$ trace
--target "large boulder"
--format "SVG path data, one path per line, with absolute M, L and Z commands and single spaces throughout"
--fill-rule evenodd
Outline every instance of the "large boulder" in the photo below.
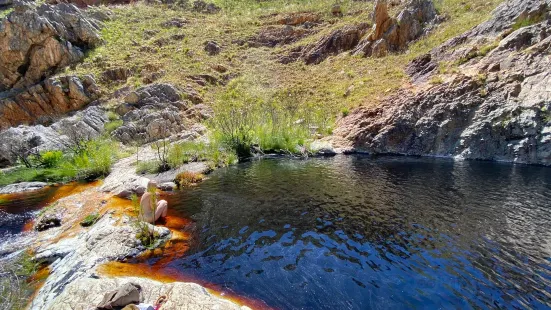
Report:
M 84 56 L 85 51 L 96 46 L 102 42 L 99 33 L 99 25 L 97 21 L 86 16 L 76 6 L 64 3 L 57 5 L 43 5 L 36 7 L 31 4 L 20 2 L 15 5 L 15 10 L 0 22 L 0 72 L 0 92 L 15 88 L 22 88 L 34 85 L 63 67 L 80 61 Z
M 15 159 L 10 151 L 15 141 L 33 143 L 33 147 L 37 147 L 37 151 L 48 150 L 58 150 L 63 149 L 72 143 L 74 139 L 78 137 L 86 139 L 96 138 L 103 132 L 105 123 L 109 121 L 104 111 L 100 108 L 96 106 L 92 106 L 60 120 L 47 127 L 42 125 L 12 127 L 0 133 L 0 167 L 6 166 L 14 163 Z
M 396 18 L 392 18 L 388 13 L 388 5 L 386 0 L 377 0 L 375 5 L 374 24 L 372 32 L 362 40 L 352 52 L 355 55 L 380 57 L 385 56 L 392 51 L 399 51 L 403 50 L 407 47 L 408 43 L 422 36 L 431 27 L 427 27 L 430 23 L 434 22 L 437 16 L 432 0 L 410 0 Z
M 152 84 L 147 86 L 140 88 L 126 96 L 123 103 L 119 106 L 118 111 L 122 116 L 124 122 L 122 126 L 118 128 L 113 132 L 113 136 L 117 139 L 126 144 L 136 142 L 143 144 L 144 143 L 166 138 L 176 134 L 184 133 L 187 129 L 192 127 L 193 119 L 210 114 L 207 112 L 202 112 L 197 108 L 208 109 L 206 106 L 199 104 L 193 106 L 193 102 L 199 102 L 200 97 L 190 88 L 180 91 L 170 84 Z
M 494 160 L 533 164 L 551 165 L 551 59 L 548 54 L 551 43 L 551 20 L 548 7 L 537 5 L 528 8 L 524 1 L 512 0 L 496 10 L 492 19 L 462 35 L 449 41 L 431 52 L 413 61 L 408 70 L 412 77 L 413 87 L 402 90 L 374 108 L 360 108 L 339 121 L 332 140 L 341 150 L 414 155 L 431 155 L 470 159 Z M 541 21 L 514 31 L 499 25 L 510 25 L 538 7 Z M 454 72 L 440 77 L 440 83 L 431 83 L 431 77 L 439 73 L 435 65 L 441 60 L 463 62 Z M 503 7 L 512 8 L 516 13 L 502 9 Z M 503 34 L 494 29 L 505 29 Z
M 4 130 L 11 127 L 20 125 L 39 124 L 49 123 L 60 116 L 72 111 L 80 110 L 99 97 L 99 88 L 92 76 L 88 75 L 80 78 L 76 76 L 63 76 L 48 78 L 42 82 L 28 87 L 22 90 L 13 90 L 9 92 L 4 92 L 5 99 L 0 96 L 0 130 Z

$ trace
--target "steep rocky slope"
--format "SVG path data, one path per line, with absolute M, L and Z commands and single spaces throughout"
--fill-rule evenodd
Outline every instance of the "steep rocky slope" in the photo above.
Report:
M 528 1 L 512 0 L 505 3 L 495 10 L 491 19 L 462 35 L 451 40 L 411 63 L 407 71 L 412 76 L 412 84 L 402 89 L 375 108 L 360 108 L 340 120 L 332 138 L 334 145 L 347 151 L 357 151 L 379 154 L 389 153 L 413 155 L 427 155 L 551 165 L 551 41 L 551 19 L 549 14 L 551 1 Z
M 79 110 L 98 97 L 99 90 L 91 76 L 79 77 L 71 76 L 48 78 L 60 70 L 83 59 L 85 51 L 102 43 L 99 33 L 100 22 L 87 16 L 76 7 L 68 4 L 34 6 L 32 3 L 16 2 L 14 11 L 0 21 L 0 130 L 22 124 L 43 123 L 71 111 Z

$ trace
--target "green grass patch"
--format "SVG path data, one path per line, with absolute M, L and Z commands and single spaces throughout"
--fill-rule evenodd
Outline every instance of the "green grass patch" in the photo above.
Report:
M 100 217 L 99 213 L 95 212 L 86 216 L 80 223 L 81 226 L 84 227 L 89 227 L 93 225 L 98 221 Z
M 65 153 L 58 151 L 52 151 L 42 152 L 39 158 L 34 158 L 30 161 L 35 163 L 36 167 L 23 167 L 11 170 L 3 174 L 0 180 L 0 186 L 14 183 L 35 181 L 48 182 L 64 182 L 78 180 L 90 180 L 106 176 L 110 173 L 111 167 L 115 159 L 119 157 L 116 146 L 113 141 L 100 139 L 82 142 L 82 145 L 77 149 L 69 150 Z

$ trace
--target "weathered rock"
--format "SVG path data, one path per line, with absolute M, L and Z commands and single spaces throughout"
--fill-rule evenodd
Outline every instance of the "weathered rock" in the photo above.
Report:
M 73 116 L 66 117 L 48 127 L 42 125 L 13 127 L 0 133 L 0 167 L 13 164 L 15 160 L 10 152 L 10 146 L 14 143 L 11 141 L 32 141 L 36 145 L 37 151 L 48 150 L 58 150 L 66 148 L 74 137 L 89 138 L 96 138 L 103 132 L 105 123 L 109 121 L 103 110 L 95 106 L 91 106 L 82 111 L 76 112 Z
M 307 64 L 319 64 L 329 56 L 334 55 L 353 49 L 360 41 L 369 29 L 369 25 L 365 23 L 355 25 L 350 25 L 334 31 L 330 34 L 320 40 L 315 44 L 296 48 L 298 49 L 293 50 L 287 55 L 280 58 L 280 62 L 287 63 L 301 59 Z
M 39 218 L 34 226 L 34 230 L 39 231 L 44 231 L 54 227 L 59 227 L 61 224 L 61 219 L 58 215 L 54 214 L 48 214 Z
M 378 0 L 375 5 L 374 21 L 375 23 L 372 32 L 362 40 L 352 52 L 352 54 L 356 55 L 380 57 L 386 56 L 390 51 L 402 51 L 407 47 L 408 43 L 418 38 L 426 32 L 429 28 L 426 24 L 433 22 L 437 17 L 433 2 L 429 0 L 410 0 L 407 4 L 404 10 L 401 11 L 396 18 L 391 18 L 388 13 L 388 5 L 386 0 Z
M 193 2 L 192 9 L 193 11 L 202 13 L 207 14 L 214 14 L 218 13 L 221 9 L 213 3 L 209 3 L 202 0 L 197 0 Z
M 116 67 L 104 71 L 101 76 L 101 78 L 105 81 L 125 81 L 131 76 L 131 72 L 128 68 L 120 67 Z
M 533 164 L 551 165 L 551 87 L 551 61 L 547 47 L 551 41 L 550 20 L 544 20 L 537 24 L 519 29 L 504 37 L 493 31 L 509 24 L 524 12 L 525 6 L 517 0 L 502 5 L 511 8 L 511 3 L 520 3 L 515 14 L 498 8 L 490 21 L 445 44 L 413 62 L 408 69 L 419 89 L 415 93 L 405 88 L 375 108 L 361 108 L 339 121 L 333 140 L 335 145 L 344 150 L 364 151 L 371 153 L 393 153 L 412 155 L 432 155 L 471 159 L 494 160 Z M 471 59 L 457 69 L 470 75 L 459 73 L 450 75 L 443 84 L 427 87 L 427 79 L 432 74 L 436 74 L 436 70 L 425 70 L 440 59 L 455 61 L 464 54 L 451 47 L 459 41 L 465 46 L 502 39 L 494 49 Z
M 242 45 L 246 43 L 251 47 L 258 47 L 263 46 L 272 48 L 281 45 L 290 44 L 298 41 L 305 37 L 310 35 L 316 32 L 316 31 L 310 29 L 306 29 L 301 27 L 283 26 L 268 26 L 261 29 L 258 34 L 240 42 L 237 42 Z
M 0 68 L 0 91 L 31 86 L 60 69 L 70 64 L 80 61 L 84 56 L 84 51 L 101 43 L 98 22 L 84 15 L 77 7 L 67 4 L 61 4 L 53 6 L 45 5 L 36 8 L 29 4 L 19 2 L 13 12 L 6 18 L 2 19 L 0 26 L 0 63 L 4 64 Z
M 169 84 L 152 84 L 131 93 L 125 98 L 125 102 L 128 104 L 124 110 L 129 110 L 122 117 L 124 124 L 113 132 L 113 136 L 125 143 L 130 143 L 135 141 L 148 142 L 166 138 L 175 133 L 184 131 L 191 125 L 185 116 L 191 105 L 191 103 L 182 100 L 180 93 L 176 88 Z
M 375 5 L 374 24 L 370 32 L 370 26 L 366 23 L 355 25 L 350 25 L 334 31 L 321 39 L 314 45 L 300 46 L 293 49 L 278 59 L 282 63 L 289 63 L 301 59 L 307 64 L 318 64 L 330 56 L 339 54 L 349 50 L 353 55 L 359 55 L 367 57 L 383 57 L 390 52 L 401 51 L 407 47 L 408 43 L 418 38 L 431 29 L 430 24 L 434 23 L 437 19 L 436 11 L 431 0 L 410 0 L 397 18 L 392 18 L 388 13 L 388 5 L 386 0 L 378 0 Z M 297 37 L 300 39 L 309 33 Z
M 74 76 L 62 76 L 45 79 L 45 81 L 26 88 L 25 90 L 7 92 L 3 93 L 4 98 L 0 98 L 0 131 L 18 125 L 41 124 L 51 122 L 60 116 L 72 111 L 81 109 L 99 97 L 99 89 L 94 80 L 91 76 L 85 76 L 81 78 Z
M 172 283 L 163 283 L 148 279 L 131 277 L 125 278 L 82 278 L 69 284 L 65 289 L 52 303 L 48 309 L 70 310 L 75 309 L 93 309 L 102 299 L 104 293 L 129 282 L 139 284 L 142 288 L 142 296 L 144 296 L 144 303 L 151 304 L 155 304 L 156 300 L 159 296 L 168 295 L 167 301 L 162 306 L 162 310 L 198 309 L 251 310 L 247 307 L 238 305 L 229 301 L 216 296 L 209 292 L 198 284 L 178 282 Z M 77 308 L 68 305 L 78 305 Z
M 204 50 L 209 54 L 207 55 L 213 56 L 218 54 L 221 52 L 221 48 L 218 44 L 217 42 L 211 41 L 206 41 L 205 44 Z
M 123 225 L 117 225 L 118 218 L 108 214 L 100 219 L 95 225 L 75 237 L 62 239 L 59 242 L 36 249 L 35 260 L 51 262 L 50 269 L 50 274 L 29 307 L 35 309 L 59 309 L 59 304 L 63 304 L 64 300 L 58 297 L 70 283 L 89 277 L 96 271 L 96 267 L 105 262 L 120 260 L 137 255 L 146 248 L 136 239 L 137 229 L 136 225 L 131 225 L 128 218 L 121 219 Z M 155 229 L 162 239 L 169 239 L 170 232 L 167 228 L 159 227 L 154 227 L 150 225 L 150 229 Z M 60 232 L 54 230 L 53 235 Z M 73 296 L 78 299 L 83 296 Z
M 48 185 L 47 183 L 41 182 L 21 182 L 23 183 L 18 183 L 12 184 L 2 187 L 0 187 L 0 194 L 9 194 L 25 192 L 34 191 L 42 189 Z
M 166 21 L 161 24 L 161 26 L 165 28 L 169 28 L 173 27 L 180 28 L 184 27 L 188 22 L 185 19 L 181 18 L 173 18 L 171 19 Z

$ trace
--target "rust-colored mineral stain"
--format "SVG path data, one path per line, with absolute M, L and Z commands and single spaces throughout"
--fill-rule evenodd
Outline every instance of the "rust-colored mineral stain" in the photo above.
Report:
M 34 219 L 31 219 L 27 221 L 24 225 L 22 231 L 25 232 L 32 231 L 34 227 L 35 222 Z
M 160 264 L 155 264 L 151 265 L 144 263 L 137 263 L 109 262 L 99 267 L 98 270 L 99 274 L 112 277 L 137 277 L 148 278 L 162 283 L 187 282 L 196 283 L 206 288 L 212 294 L 231 301 L 239 305 L 249 307 L 252 309 L 264 309 L 268 310 L 273 308 L 268 307 L 264 302 L 250 298 L 248 298 L 229 293 L 221 293 L 222 289 L 213 284 L 194 278 L 185 276 L 176 268 Z
M 101 185 L 103 181 L 97 179 L 97 181 L 86 183 L 78 182 L 74 182 L 66 184 L 61 186 L 56 190 L 54 195 L 48 200 L 48 203 L 52 203 L 60 199 L 74 195 L 79 194 L 89 189 L 97 187 Z

